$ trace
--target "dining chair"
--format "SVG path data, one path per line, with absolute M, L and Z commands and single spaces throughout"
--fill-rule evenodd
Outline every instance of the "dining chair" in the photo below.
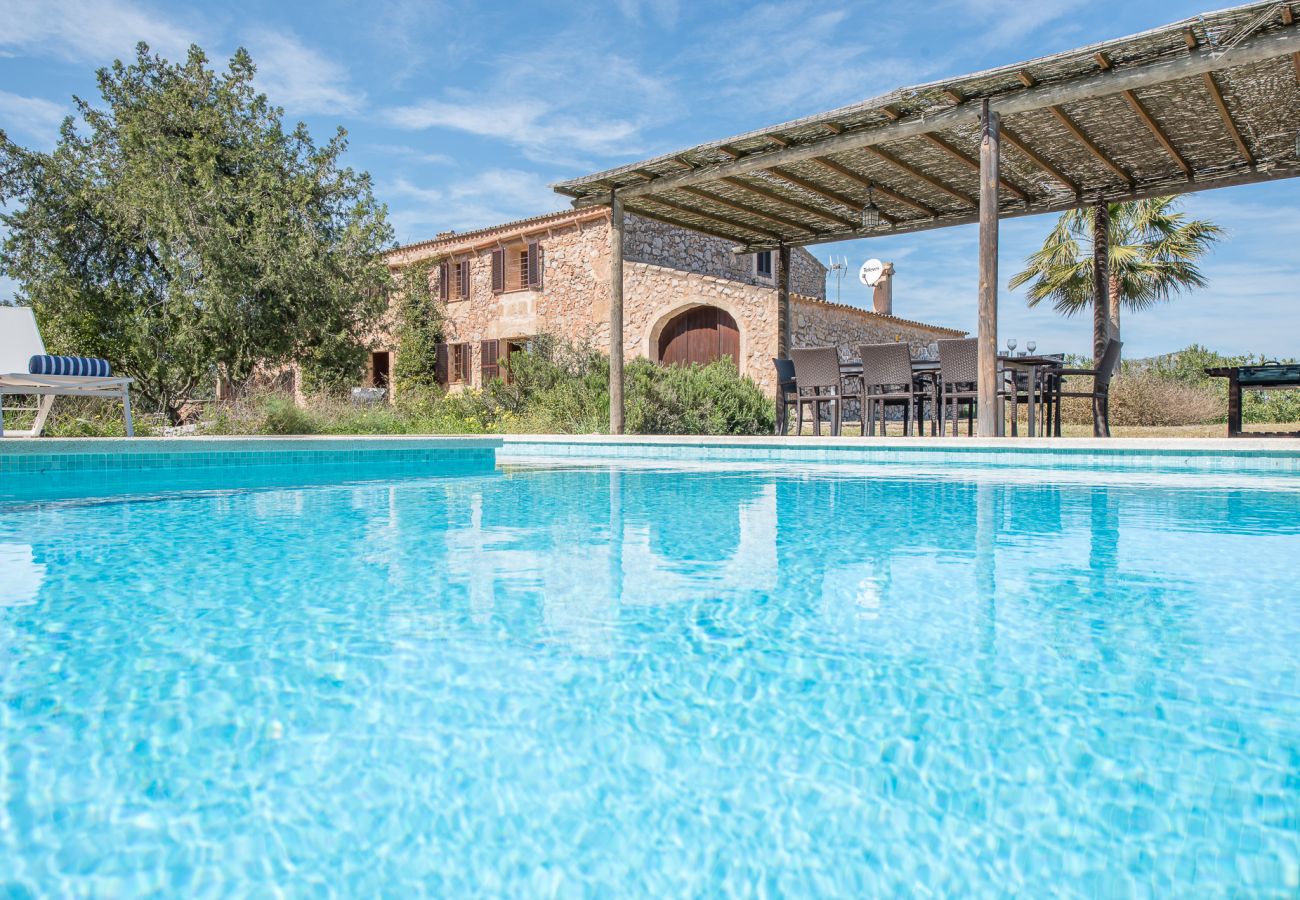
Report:
M 844 400 L 861 399 L 861 393 L 846 390 L 841 374 L 838 350 L 834 347 L 791 349 L 790 354 L 795 370 L 797 412 L 798 416 L 796 434 L 802 434 L 804 409 L 812 406 L 812 418 L 815 435 L 821 436 L 821 408 L 823 404 L 830 406 L 832 435 L 839 436 L 841 428 Z
M 866 435 L 869 421 L 871 434 L 875 435 L 876 415 L 878 410 L 882 437 L 887 434 L 886 413 L 889 406 L 903 406 L 904 435 L 911 435 L 913 414 L 918 398 L 914 387 L 909 344 L 897 343 L 863 345 L 858 348 L 863 367 L 862 382 L 863 399 L 862 434 Z
M 973 435 L 976 404 L 978 397 L 978 350 L 977 339 L 967 339 L 947 339 L 938 341 L 941 415 L 940 420 L 940 434 L 946 434 L 949 408 L 951 403 L 953 427 L 953 436 L 957 436 L 961 404 L 966 404 L 968 435 Z
M 773 362 L 775 367 L 777 379 L 776 396 L 776 432 L 780 435 L 786 435 L 788 431 L 788 420 L 789 406 L 797 404 L 796 370 L 793 361 L 788 358 L 774 358 Z
M 1057 369 L 1052 374 L 1053 380 L 1052 389 L 1054 397 L 1054 416 L 1053 431 L 1056 436 L 1061 436 L 1061 398 L 1086 398 L 1093 402 L 1094 437 L 1110 437 L 1109 416 L 1109 385 L 1118 367 L 1123 342 L 1114 338 L 1108 339 L 1103 351 L 1100 366 L 1095 369 Z M 1064 390 L 1066 376 L 1093 377 L 1092 390 Z

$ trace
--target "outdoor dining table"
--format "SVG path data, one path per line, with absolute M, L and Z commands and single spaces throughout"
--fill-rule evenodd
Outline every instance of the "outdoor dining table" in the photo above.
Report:
M 1011 390 L 1013 417 L 1013 430 L 1015 430 L 1015 415 L 1017 408 L 1017 392 L 1013 374 L 1019 371 L 1027 373 L 1029 378 L 1028 401 L 1028 436 L 1035 436 L 1040 387 L 1045 387 L 1047 383 L 1045 376 L 1053 369 L 1063 367 L 1063 360 L 1059 357 L 1044 355 L 1028 355 L 1016 356 L 1000 354 L 997 358 L 999 371 L 1001 375 L 1010 370 L 1013 375 Z M 1005 416 L 1003 412 L 1005 400 L 1000 391 L 999 398 L 998 433 L 1003 436 Z M 1051 431 L 1050 424 L 1045 429 L 1049 436 Z
M 1028 408 L 1028 436 L 1035 436 L 1040 388 L 1047 385 L 1045 376 L 1053 369 L 1063 367 L 1063 361 L 1059 357 L 1044 355 L 1031 355 L 1015 356 L 1000 354 L 998 358 L 999 375 L 1003 375 L 1008 371 L 1023 371 L 1029 375 Z M 914 358 L 911 362 L 913 377 L 928 379 L 932 402 L 932 434 L 937 434 L 937 413 L 939 406 L 939 363 L 938 359 Z M 859 359 L 840 363 L 841 375 L 845 377 L 862 377 L 862 364 Z M 999 410 L 999 437 L 1004 433 L 1003 399 L 1000 391 Z M 1013 389 L 1013 411 L 1015 393 Z M 1050 427 L 1046 430 L 1050 435 Z

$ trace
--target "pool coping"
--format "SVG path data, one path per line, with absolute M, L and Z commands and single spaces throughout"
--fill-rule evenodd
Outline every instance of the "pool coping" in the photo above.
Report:
M 570 444 L 592 446 L 671 446 L 711 448 L 882 450 L 932 451 L 936 452 L 997 451 L 1042 453 L 1095 452 L 1192 455 L 1225 455 L 1263 454 L 1271 456 L 1300 457 L 1300 438 L 1050 438 L 1004 437 L 1000 438 L 892 437 L 743 436 L 599 435 L 516 434 L 502 436 L 505 448 L 520 445 Z

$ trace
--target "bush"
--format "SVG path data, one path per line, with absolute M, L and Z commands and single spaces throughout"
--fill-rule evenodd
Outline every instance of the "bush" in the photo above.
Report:
M 730 357 L 706 365 L 674 366 L 663 367 L 644 359 L 633 360 L 627 367 L 627 428 L 629 432 L 645 434 L 701 434 L 738 435 L 771 434 L 774 428 L 774 405 L 750 379 L 740 377 Z
M 316 396 L 300 407 L 283 395 L 262 395 L 223 407 L 200 428 L 206 434 L 278 434 L 604 433 L 609 429 L 608 358 L 594 350 L 543 338 L 535 340 L 527 352 L 513 354 L 508 363 L 509 380 L 496 379 L 484 389 L 447 393 L 439 388 L 420 387 L 408 381 L 394 403 L 360 407 L 330 396 Z M 729 359 L 702 366 L 664 367 L 640 358 L 629 363 L 626 371 L 627 431 L 634 433 L 673 434 L 770 434 L 773 428 L 774 406 L 751 380 L 741 377 Z
M 1171 426 L 1207 424 L 1225 420 L 1226 406 L 1208 386 L 1192 384 L 1146 371 L 1125 369 L 1111 381 L 1109 402 L 1110 422 L 1116 426 Z M 1067 398 L 1062 403 L 1062 421 L 1070 424 L 1087 425 L 1092 424 L 1092 407 L 1089 399 Z M 1067 389 L 1089 390 L 1092 378 L 1077 376 L 1067 380 Z

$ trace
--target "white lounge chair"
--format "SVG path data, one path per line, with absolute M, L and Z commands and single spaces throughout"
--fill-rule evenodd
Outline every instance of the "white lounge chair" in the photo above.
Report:
M 41 434 L 56 396 L 103 397 L 121 400 L 127 436 L 134 436 L 129 397 L 130 378 L 65 375 L 28 374 L 29 361 L 32 356 L 44 355 L 46 351 L 32 310 L 27 307 L 0 306 L 0 437 L 6 436 L 3 421 L 3 402 L 6 395 L 40 396 L 32 428 L 26 431 L 10 432 L 8 436 L 37 437 Z

